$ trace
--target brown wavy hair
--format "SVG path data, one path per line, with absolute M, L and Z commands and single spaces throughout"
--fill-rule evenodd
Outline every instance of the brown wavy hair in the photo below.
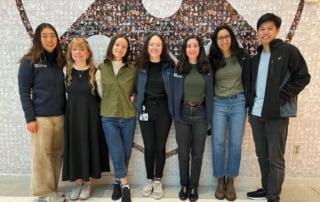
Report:
M 73 47 L 81 47 L 87 49 L 89 53 L 89 57 L 86 59 L 86 63 L 89 67 L 89 84 L 91 88 L 91 92 L 94 96 L 96 87 L 95 82 L 96 84 L 95 76 L 96 68 L 93 61 L 93 52 L 89 44 L 86 39 L 85 39 L 81 37 L 77 37 L 79 38 L 74 38 L 69 45 L 68 48 L 66 56 L 67 60 L 66 78 L 68 83 L 70 83 L 72 79 L 73 66 L 74 62 L 73 58 L 72 57 L 71 51 Z
M 162 42 L 162 51 L 160 57 L 160 61 L 164 61 L 167 62 L 173 67 L 176 65 L 171 57 L 170 58 L 168 46 L 165 40 L 165 39 L 160 33 L 156 32 L 152 32 L 152 33 L 148 35 L 143 44 L 143 45 L 140 50 L 142 50 L 141 51 L 137 59 L 136 67 L 139 69 L 145 69 L 150 57 L 148 50 L 149 42 L 153 36 L 158 36 Z

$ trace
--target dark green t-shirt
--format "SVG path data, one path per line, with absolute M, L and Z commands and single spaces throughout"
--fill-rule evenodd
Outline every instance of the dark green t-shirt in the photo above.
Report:
M 242 69 L 240 65 L 235 56 L 232 56 L 225 59 L 226 63 L 227 64 L 223 67 L 218 69 L 215 74 L 215 96 L 224 97 L 234 95 L 240 93 L 244 91 L 242 81 Z
M 192 68 L 190 72 L 185 76 L 184 83 L 184 100 L 196 101 L 203 102 L 205 99 L 205 81 L 203 75 L 198 72 L 197 65 L 195 64 L 191 64 Z

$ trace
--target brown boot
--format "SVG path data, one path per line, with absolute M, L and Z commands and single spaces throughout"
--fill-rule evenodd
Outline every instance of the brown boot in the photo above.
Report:
M 228 177 L 227 178 L 226 193 L 226 199 L 229 201 L 234 201 L 236 198 L 236 192 L 234 186 L 234 178 Z
M 218 179 L 218 184 L 216 188 L 215 197 L 220 200 L 223 200 L 225 197 L 226 186 L 225 183 L 225 178 L 224 176 Z

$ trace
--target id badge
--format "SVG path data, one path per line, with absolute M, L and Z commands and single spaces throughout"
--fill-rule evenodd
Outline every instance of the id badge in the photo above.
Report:
M 143 113 L 139 115 L 139 120 L 142 121 L 148 121 L 148 113 Z

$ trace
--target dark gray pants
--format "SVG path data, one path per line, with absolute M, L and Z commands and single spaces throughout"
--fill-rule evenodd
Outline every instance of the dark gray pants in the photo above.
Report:
M 276 201 L 280 201 L 280 197 L 282 185 L 284 180 L 285 172 L 285 162 L 284 157 L 287 135 L 289 120 L 289 118 L 265 119 L 251 115 L 249 118 L 249 121 L 251 125 L 255 144 L 256 152 L 258 159 L 261 173 L 263 189 L 268 193 L 267 196 L 268 200 L 278 202 Z
M 192 106 L 183 104 L 181 108 L 181 121 L 175 122 L 176 134 L 176 139 L 178 146 L 178 154 L 180 177 L 180 182 L 181 186 L 186 186 L 190 188 L 197 188 L 199 185 L 199 180 L 201 171 L 203 155 L 205 147 L 206 136 L 207 128 L 207 122 L 205 116 L 205 109 L 203 105 L 197 106 Z M 190 155 L 191 157 L 191 169 L 190 166 Z

